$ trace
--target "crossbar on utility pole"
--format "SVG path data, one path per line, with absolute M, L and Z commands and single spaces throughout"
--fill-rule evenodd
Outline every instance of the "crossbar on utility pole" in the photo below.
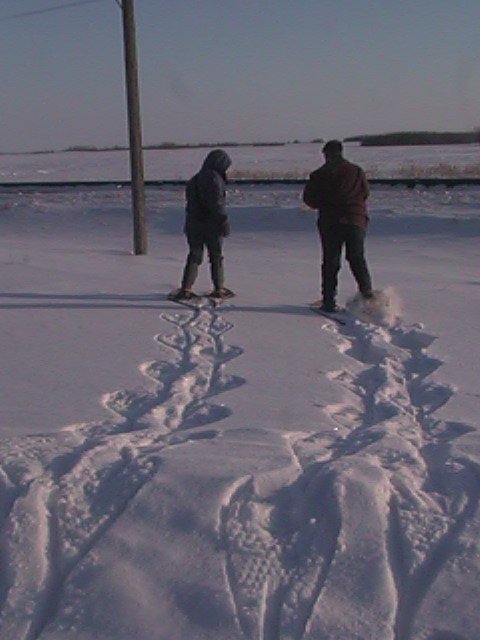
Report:
M 133 0 L 122 0 L 121 6 L 123 18 L 124 50 L 126 81 L 130 151 L 131 183 L 134 235 L 134 251 L 136 255 L 143 255 L 147 253 L 147 244 L 144 178 L 139 89 L 134 7 Z

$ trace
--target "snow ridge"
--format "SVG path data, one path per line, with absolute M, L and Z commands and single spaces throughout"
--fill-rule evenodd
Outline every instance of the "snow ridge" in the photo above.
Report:
M 326 375 L 345 389 L 345 401 L 322 408 L 334 426 L 305 436 L 291 435 L 292 456 L 300 467 L 296 481 L 266 493 L 259 478 L 250 478 L 232 494 L 229 504 L 223 507 L 219 534 L 225 551 L 225 570 L 239 627 L 248 640 L 366 639 L 389 640 L 434 639 L 427 631 L 432 628 L 453 633 L 451 611 L 441 614 L 444 575 L 458 569 L 455 558 L 463 544 L 462 562 L 469 568 L 463 571 L 465 588 L 480 577 L 470 549 L 478 534 L 479 458 L 467 446 L 459 447 L 474 429 L 468 424 L 438 421 L 434 414 L 456 392 L 453 387 L 431 381 L 430 376 L 443 363 L 426 352 L 435 338 L 420 327 L 380 326 L 353 319 L 343 327 L 326 320 L 322 328 L 338 336 L 338 349 L 346 357 L 347 367 Z M 461 621 L 464 630 L 470 623 L 473 640 L 476 615 Z
M 161 318 L 172 326 L 173 332 L 167 335 L 159 334 L 157 340 L 165 354 L 165 359 L 144 363 L 140 368 L 153 387 L 150 392 L 123 390 L 104 395 L 103 401 L 114 417 L 101 423 L 71 425 L 58 435 L 30 437 L 3 442 L 0 452 L 0 493 L 2 544 L 0 551 L 2 574 L 0 582 L 0 627 L 2 640 L 36 640 L 56 617 L 70 577 L 91 553 L 138 493 L 154 476 L 162 463 L 162 453 L 169 447 L 187 445 L 199 440 L 216 438 L 218 433 L 214 428 L 204 429 L 230 414 L 226 405 L 212 403 L 211 398 L 244 383 L 242 378 L 224 374 L 224 364 L 243 353 L 240 348 L 224 344 L 224 336 L 233 326 L 223 318 L 221 310 L 207 304 L 197 310 L 161 314 Z

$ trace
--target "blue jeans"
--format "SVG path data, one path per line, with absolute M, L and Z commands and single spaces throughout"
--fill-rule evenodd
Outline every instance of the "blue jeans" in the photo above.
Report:
M 341 265 L 341 258 L 343 245 L 346 249 L 346 258 L 361 294 L 369 294 L 372 289 L 372 282 L 364 252 L 366 230 L 356 225 L 350 224 L 336 223 L 330 225 L 318 224 L 321 241 L 323 257 L 322 262 L 322 294 L 324 303 L 334 303 L 337 293 L 338 275 Z

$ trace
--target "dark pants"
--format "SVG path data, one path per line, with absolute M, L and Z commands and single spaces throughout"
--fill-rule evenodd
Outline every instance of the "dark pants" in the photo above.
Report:
M 336 223 L 331 225 L 319 225 L 323 257 L 322 264 L 322 294 L 324 303 L 334 303 L 336 297 L 342 250 L 344 245 L 346 249 L 346 257 L 361 294 L 369 294 L 372 289 L 372 283 L 364 252 L 364 246 L 366 231 L 357 225 Z
M 222 247 L 222 237 L 215 231 L 205 230 L 187 231 L 187 241 L 189 246 L 189 250 L 182 280 L 182 288 L 191 289 L 198 275 L 199 267 L 203 261 L 204 249 L 207 249 L 210 265 L 211 278 L 215 289 L 221 289 L 224 285 L 224 277 Z

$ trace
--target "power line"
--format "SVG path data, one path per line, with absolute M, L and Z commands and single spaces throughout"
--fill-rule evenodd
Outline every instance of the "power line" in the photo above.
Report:
M 104 0 L 77 0 L 77 1 L 62 5 L 31 11 L 12 15 L 3 17 L 0 17 L 0 21 L 4 21 L 17 19 L 41 14 L 69 8 L 81 5 L 95 3 L 103 1 Z

